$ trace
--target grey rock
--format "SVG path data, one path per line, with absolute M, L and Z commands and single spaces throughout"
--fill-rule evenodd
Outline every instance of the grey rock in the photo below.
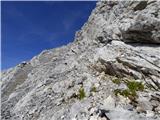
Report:
M 160 63 L 160 10 L 159 1 L 101 1 L 97 2 L 96 8 L 92 12 L 88 20 L 78 32 L 76 32 L 75 41 L 59 48 L 42 51 L 40 54 L 34 57 L 29 61 L 23 62 L 15 67 L 2 72 L 1 86 L 2 94 L 1 102 L 2 104 L 2 112 L 1 110 L 2 120 L 82 120 L 96 120 L 100 119 L 121 120 L 160 120 L 160 114 Z M 127 87 L 115 85 L 111 80 L 115 76 L 119 78 L 134 79 L 145 84 L 145 90 L 137 93 L 138 97 L 136 106 L 133 106 L 128 98 L 114 96 L 114 90 L 120 87 L 124 89 Z M 84 88 L 84 91 L 80 93 L 79 88 Z M 108 96 L 113 96 L 112 99 L 108 100 Z M 81 95 L 81 100 L 78 95 Z

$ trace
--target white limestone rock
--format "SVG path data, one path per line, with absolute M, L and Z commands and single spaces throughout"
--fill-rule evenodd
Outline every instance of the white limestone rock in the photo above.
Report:
M 56 49 L 44 50 L 38 55 L 32 58 L 30 61 L 24 62 L 15 67 L 2 72 L 1 87 L 1 101 L 2 105 L 1 109 L 2 120 L 73 120 L 104 120 L 102 119 L 111 120 L 160 120 L 160 59 L 160 38 L 159 34 L 160 28 L 160 2 L 151 0 L 147 1 L 98 1 L 96 7 L 92 12 L 88 20 L 81 29 L 81 30 L 76 33 L 74 42 Z M 118 100 L 116 96 L 114 96 L 114 90 L 120 88 L 127 89 L 126 87 L 116 85 L 111 81 L 115 76 L 117 77 L 129 79 L 134 79 L 145 84 L 145 90 L 137 93 L 138 98 L 134 106 L 129 99 L 123 97 Z M 78 95 L 80 95 L 79 90 L 81 87 L 85 90 L 81 93 L 82 99 L 80 100 Z

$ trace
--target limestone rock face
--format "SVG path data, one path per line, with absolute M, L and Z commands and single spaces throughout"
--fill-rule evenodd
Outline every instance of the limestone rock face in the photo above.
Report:
M 2 120 L 159 120 L 160 118 L 160 37 L 160 2 L 149 0 L 147 1 L 103 1 L 97 2 L 96 8 L 92 12 L 88 20 L 81 29 L 76 33 L 74 42 L 62 47 L 43 51 L 38 55 L 32 58 L 30 61 L 21 63 L 15 67 L 2 72 L 1 88 L 2 94 L 1 102 L 2 104 L 1 109 Z

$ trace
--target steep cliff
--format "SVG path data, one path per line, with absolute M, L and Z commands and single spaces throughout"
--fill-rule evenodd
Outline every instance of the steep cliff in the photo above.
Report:
M 45 50 L 44 51 L 27 62 L 24 62 L 15 67 L 8 70 L 2 73 L 2 83 L 1 87 L 2 95 L 1 103 L 2 103 L 1 109 L 2 120 L 129 120 L 160 120 L 160 2 L 148 0 L 149 1 L 103 1 L 97 2 L 96 8 L 92 12 L 88 20 L 81 29 L 76 33 L 74 42 L 60 48 Z

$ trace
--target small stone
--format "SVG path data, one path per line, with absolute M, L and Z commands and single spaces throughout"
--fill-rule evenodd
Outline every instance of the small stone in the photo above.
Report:
M 94 113 L 95 112 L 95 108 L 91 108 L 90 110 L 90 114 Z
M 118 89 L 124 90 L 128 88 L 127 87 L 126 84 L 121 83 L 118 87 Z
M 97 120 L 97 116 L 95 115 L 93 116 L 91 116 L 89 120 Z
M 123 96 L 118 94 L 119 102 L 119 104 L 127 105 L 128 107 L 126 108 L 131 108 L 129 103 L 132 101 L 126 97 Z
M 64 119 L 65 116 L 61 116 L 61 119 Z
M 136 109 L 138 113 L 145 113 L 146 112 L 142 107 L 138 106 L 137 107 Z
M 153 117 L 154 116 L 154 112 L 152 111 L 147 110 L 146 113 L 146 117 Z
M 108 98 L 103 101 L 103 105 L 104 109 L 108 110 L 116 108 L 115 107 L 115 99 L 110 95 Z
M 71 120 L 78 120 L 76 118 L 72 118 Z
M 100 85 L 99 83 L 95 83 L 94 85 L 97 89 Z
M 160 104 L 159 106 L 155 106 L 155 111 L 159 113 L 160 115 Z

